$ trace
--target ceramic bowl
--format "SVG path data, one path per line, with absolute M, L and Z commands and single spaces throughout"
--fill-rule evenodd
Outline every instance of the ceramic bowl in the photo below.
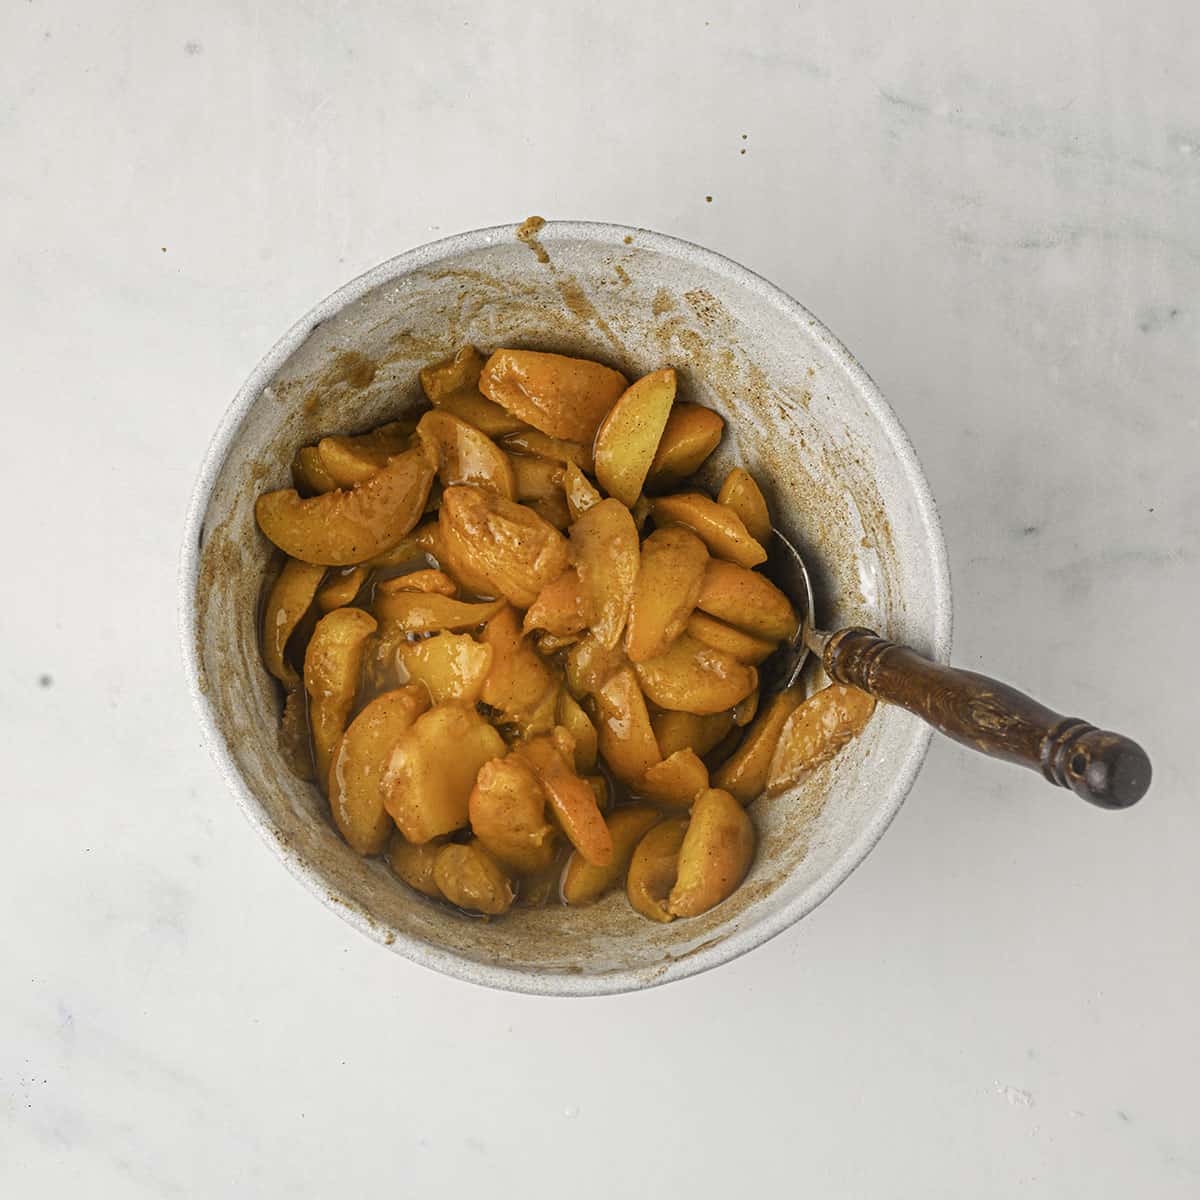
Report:
M 528 225 L 479 230 L 432 243 L 385 262 L 320 302 L 278 341 L 241 387 L 207 452 L 187 519 L 180 578 L 183 655 L 201 723 L 224 778 L 264 841 L 299 880 L 363 933 L 420 964 L 473 983 L 532 993 L 593 996 L 649 987 L 715 967 L 761 944 L 809 913 L 862 861 L 892 820 L 919 770 L 931 731 L 905 712 L 883 706 L 849 749 L 787 793 L 752 806 L 760 844 L 749 878 L 732 898 L 699 918 L 658 926 L 633 913 L 621 891 L 583 912 L 553 905 L 489 922 L 466 917 L 411 892 L 378 860 L 362 860 L 338 838 L 317 788 L 290 775 L 276 747 L 281 695 L 261 664 L 256 623 L 271 548 L 254 523 L 254 499 L 262 490 L 289 486 L 293 451 L 331 432 L 357 430 L 392 417 L 419 400 L 418 369 L 470 341 L 480 347 L 525 346 L 600 359 L 633 376 L 670 364 L 679 370 L 681 395 L 717 409 L 727 421 L 724 442 L 704 470 L 713 490 L 731 464 L 743 464 L 763 485 L 777 523 L 802 548 L 817 582 L 818 617 L 825 628 L 860 623 L 944 661 L 950 648 L 951 599 L 943 537 L 927 484 L 900 423 L 865 372 L 815 316 L 763 278 L 712 251 L 649 231 L 606 224 L 555 222 L 530 235 Z

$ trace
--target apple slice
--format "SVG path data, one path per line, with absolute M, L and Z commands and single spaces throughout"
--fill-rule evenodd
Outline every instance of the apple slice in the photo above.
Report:
M 676 393 L 676 375 L 674 369 L 668 368 L 643 376 L 630 386 L 611 409 L 597 433 L 594 450 L 596 478 L 610 496 L 621 501 L 626 507 L 632 508 L 640 495 L 666 426 Z

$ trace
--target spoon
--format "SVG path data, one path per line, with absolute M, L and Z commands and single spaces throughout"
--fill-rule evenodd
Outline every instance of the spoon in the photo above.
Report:
M 774 528 L 769 565 L 776 583 L 804 610 L 798 633 L 765 665 L 764 691 L 780 691 L 795 684 L 810 651 L 818 657 L 829 679 L 861 689 L 879 700 L 909 710 L 947 736 L 982 753 L 1040 771 L 1050 783 L 1068 788 L 1089 802 L 1106 809 L 1128 808 L 1144 795 L 1151 781 L 1151 764 L 1144 750 L 1130 738 L 1054 712 L 1016 689 L 989 677 L 930 661 L 909 647 L 885 640 L 869 629 L 852 626 L 831 633 L 817 629 L 811 581 L 800 553 L 784 534 Z

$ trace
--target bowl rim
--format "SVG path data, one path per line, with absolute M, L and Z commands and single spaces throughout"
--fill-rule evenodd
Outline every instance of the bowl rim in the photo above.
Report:
M 469 958 L 376 923 L 352 903 L 332 893 L 318 873 L 274 831 L 271 820 L 241 774 L 221 732 L 210 700 L 200 687 L 197 598 L 202 526 L 214 484 L 248 410 L 285 362 L 319 324 L 378 287 L 446 257 L 512 240 L 519 226 L 515 223 L 467 231 L 423 244 L 380 263 L 333 291 L 291 325 L 254 367 L 225 412 L 207 448 L 187 507 L 177 580 L 180 641 L 188 687 L 208 749 L 247 819 L 292 875 L 327 906 L 360 931 L 417 964 L 462 981 L 518 993 L 557 996 L 601 996 L 641 990 L 692 976 L 730 961 L 766 942 L 809 914 L 840 886 L 870 853 L 899 811 L 924 761 L 933 732 L 927 724 L 914 724 L 913 737 L 884 803 L 853 842 L 818 880 L 778 909 L 739 926 L 718 941 L 658 964 L 595 975 L 557 971 L 528 971 Z M 639 227 L 603 222 L 563 220 L 545 222 L 536 232 L 542 243 L 586 241 L 617 252 L 638 245 L 703 267 L 749 291 L 809 329 L 843 369 L 887 437 L 916 506 L 931 557 L 932 635 L 928 649 L 936 660 L 947 661 L 951 646 L 953 609 L 949 565 L 940 518 L 928 483 L 906 431 L 872 379 L 838 338 L 817 317 L 778 286 L 726 256 L 692 242 Z

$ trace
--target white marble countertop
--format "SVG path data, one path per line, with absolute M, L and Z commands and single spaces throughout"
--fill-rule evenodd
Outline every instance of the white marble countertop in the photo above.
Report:
M 1195 609 L 1200 593 L 1200 298 L 1200 16 L 1191 0 L 766 4 L 160 3 L 12 0 L 0 12 L 0 141 L 5 215 L 0 250 L 7 567 L 0 576 L 7 830 L 0 842 L 0 1195 L 146 1196 L 549 1195 L 912 1197 L 1193 1197 L 1200 1193 L 1197 1103 L 1200 898 Z M 912 435 L 942 508 L 956 583 L 956 662 L 997 672 L 1057 705 L 1141 738 L 1156 763 L 1154 790 L 1137 810 L 1105 815 L 1025 774 L 938 741 L 902 814 L 864 867 L 804 924 L 722 970 L 651 993 L 596 1001 L 543 1001 L 486 992 L 427 973 L 364 939 L 290 880 L 224 791 L 189 710 L 175 638 L 174 573 L 183 511 L 206 440 L 249 367 L 293 319 L 341 282 L 409 245 L 534 213 L 640 224 L 707 244 L 768 275 L 822 316 L 872 372 Z

